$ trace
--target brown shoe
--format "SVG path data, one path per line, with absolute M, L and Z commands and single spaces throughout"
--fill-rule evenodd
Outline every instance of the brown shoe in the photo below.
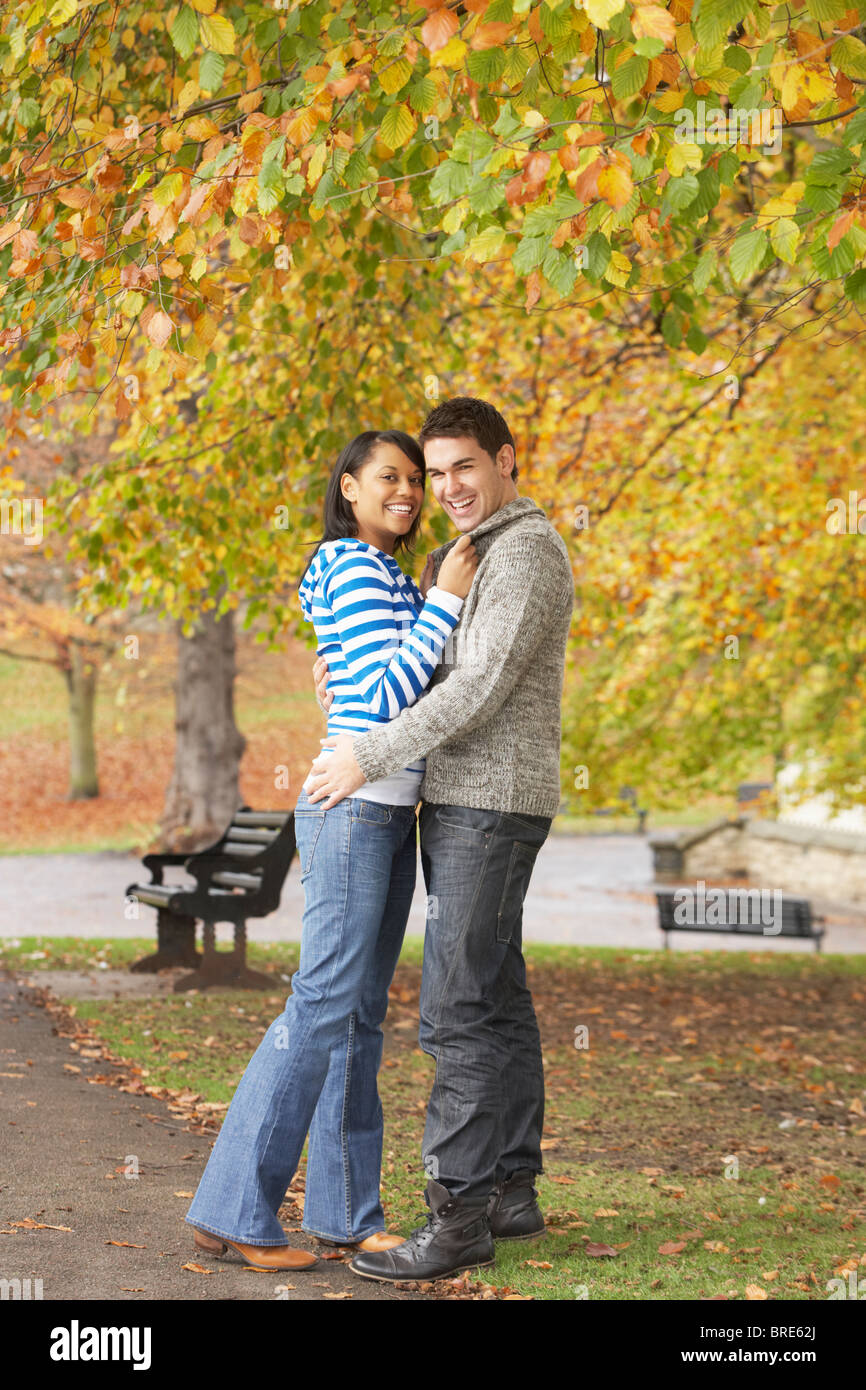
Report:
M 403 1243 L 405 1238 L 382 1231 L 372 1234 L 359 1242 L 335 1242 L 319 1237 L 320 1242 L 330 1247 L 345 1249 L 372 1251 L 380 1251 L 392 1248 Z
M 288 1270 L 299 1272 L 311 1268 L 318 1263 L 318 1257 L 309 1252 L 293 1248 L 289 1245 L 268 1247 L 258 1247 L 214 1236 L 196 1229 L 194 1233 L 194 1241 L 197 1248 L 212 1258 L 224 1258 L 230 1249 L 240 1254 L 246 1264 L 266 1272 Z

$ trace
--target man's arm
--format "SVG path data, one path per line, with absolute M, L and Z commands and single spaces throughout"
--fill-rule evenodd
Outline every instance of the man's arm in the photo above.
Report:
M 574 589 L 570 569 L 560 551 L 544 537 L 528 536 L 502 541 L 489 555 L 496 562 L 482 579 L 471 625 L 471 642 L 459 630 L 457 646 L 468 645 L 460 663 L 413 707 L 354 741 L 353 753 L 367 782 L 392 774 L 444 743 L 469 732 L 489 719 L 507 698 L 546 633 L 548 614 Z

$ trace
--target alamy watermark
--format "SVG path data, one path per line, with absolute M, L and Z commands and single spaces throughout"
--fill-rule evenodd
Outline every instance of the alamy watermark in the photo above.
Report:
M 708 107 L 703 100 L 698 100 L 696 113 L 684 107 L 674 113 L 675 126 L 674 139 L 679 143 L 710 144 L 728 144 L 745 143 L 762 146 L 766 154 L 779 154 L 782 147 L 782 113 L 780 108 L 732 108 Z

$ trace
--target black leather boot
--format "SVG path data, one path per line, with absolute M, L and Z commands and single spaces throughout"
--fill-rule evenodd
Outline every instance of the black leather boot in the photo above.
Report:
M 454 1199 L 440 1183 L 429 1181 L 426 1192 L 426 1200 L 430 1209 L 425 1226 L 415 1230 L 403 1244 L 386 1251 L 359 1253 L 349 1267 L 360 1276 L 385 1282 L 432 1280 L 455 1274 L 470 1267 L 485 1266 L 494 1263 L 494 1246 L 487 1222 L 485 1202 Z
M 523 1240 L 535 1238 L 543 1234 L 545 1229 L 545 1222 L 537 1201 L 537 1192 L 533 1184 L 536 1175 L 532 1170 L 524 1169 L 516 1172 L 496 1186 L 488 1201 L 487 1214 L 491 1235 L 497 1240 Z

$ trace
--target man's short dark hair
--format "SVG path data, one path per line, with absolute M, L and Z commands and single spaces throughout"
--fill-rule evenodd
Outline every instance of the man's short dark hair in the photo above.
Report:
M 491 404 L 478 398 L 459 396 L 442 402 L 429 413 L 420 431 L 419 442 L 423 448 L 428 439 L 446 437 L 454 438 L 470 437 L 494 459 L 503 445 L 509 444 L 514 450 L 514 440 L 505 419 Z M 516 460 L 510 478 L 516 481 L 518 474 Z

